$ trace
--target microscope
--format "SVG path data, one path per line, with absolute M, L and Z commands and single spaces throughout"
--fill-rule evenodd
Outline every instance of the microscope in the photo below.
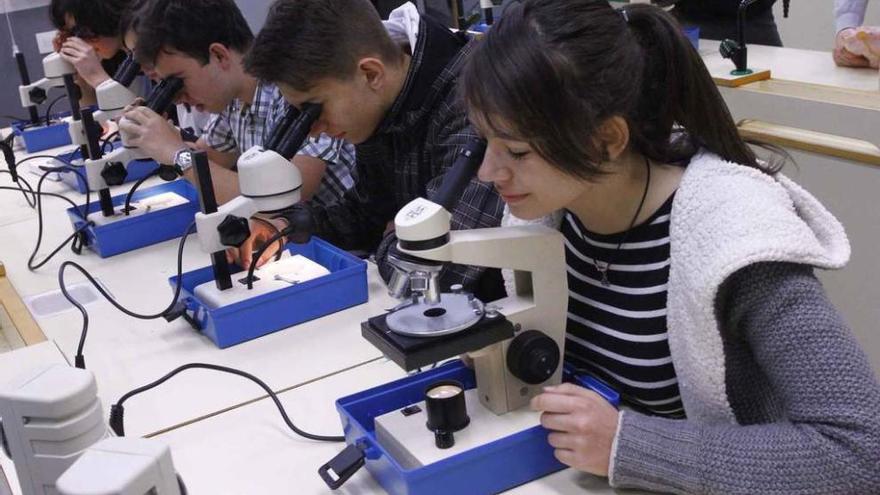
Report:
M 4 454 L 13 460 L 23 495 L 92 495 L 97 493 L 181 495 L 168 448 L 151 440 L 123 438 L 109 438 L 95 379 L 91 372 L 59 364 L 32 369 L 7 385 L 0 387 L 0 440 Z
M 21 72 L 23 84 L 19 86 L 19 96 L 23 108 L 31 108 L 46 102 L 48 90 L 52 88 L 63 88 L 67 86 L 66 77 L 70 76 L 70 82 L 74 83 L 72 78 L 76 71 L 72 64 L 63 59 L 59 53 L 51 53 L 44 58 L 42 62 L 45 77 L 33 83 L 25 83 L 24 81 L 30 79 L 27 75 L 23 57 L 17 57 L 20 71 L 24 68 L 25 72 Z
M 133 54 L 128 54 L 111 79 L 105 81 L 95 88 L 97 98 L 98 110 L 93 113 L 93 120 L 98 124 L 114 119 L 120 115 L 125 107 L 135 101 L 137 97 L 129 88 L 132 84 L 140 71 L 140 64 L 133 58 Z M 80 145 L 88 145 L 88 137 L 81 120 L 77 121 L 70 118 L 68 130 L 73 144 Z
M 349 447 L 318 470 L 329 487 L 336 490 L 363 464 L 389 493 L 495 493 L 563 468 L 554 458 L 537 413 L 526 407 L 544 386 L 559 384 L 563 377 L 563 355 L 568 303 L 567 278 L 563 237 L 558 231 L 541 225 L 450 231 L 450 213 L 481 163 L 487 144 L 476 139 L 459 154 L 433 201 L 418 197 L 396 214 L 397 251 L 388 258 L 396 270 L 389 283 L 389 293 L 404 300 L 389 312 L 362 323 L 362 335 L 405 371 L 419 371 L 403 379 L 337 400 Z M 485 303 L 456 285 L 447 293 L 437 284 L 444 263 L 453 263 L 514 270 L 515 290 L 504 299 Z M 436 363 L 464 354 L 471 358 L 473 372 L 458 359 L 434 368 Z
M 280 213 L 299 202 L 302 179 L 298 168 L 290 162 L 307 138 L 312 126 L 321 113 L 321 105 L 305 104 L 300 112 L 290 107 L 263 146 L 254 146 L 242 155 L 237 162 L 241 195 L 218 207 L 214 198 L 206 160 L 194 160 L 203 211 L 195 217 L 201 247 L 204 252 L 212 253 L 212 263 L 215 276 L 213 282 L 206 282 L 195 288 L 195 296 L 209 308 L 217 308 L 303 282 L 329 273 L 326 268 L 302 256 L 297 256 L 268 265 L 233 284 L 224 252 L 228 247 L 237 247 L 250 237 L 249 220 L 258 213 L 267 214 Z M 310 217 L 293 223 L 278 235 L 308 236 L 311 230 Z
M 121 132 L 122 146 L 103 156 L 97 157 L 93 154 L 90 159 L 84 161 L 86 176 L 89 189 L 99 191 L 99 198 L 103 219 L 97 216 L 92 220 L 101 223 L 106 223 L 117 216 L 110 194 L 109 187 L 122 184 L 125 180 L 128 173 L 127 168 L 131 162 L 150 158 L 139 148 L 129 146 L 127 142 L 129 138 L 126 134 Z M 173 76 L 163 80 L 150 92 L 145 103 L 147 107 L 160 114 L 164 113 L 174 102 L 175 97 L 183 87 L 183 81 Z M 159 171 L 159 176 L 167 181 L 175 180 L 179 175 L 174 167 L 162 166 Z M 90 137 L 89 149 L 98 147 L 94 137 Z

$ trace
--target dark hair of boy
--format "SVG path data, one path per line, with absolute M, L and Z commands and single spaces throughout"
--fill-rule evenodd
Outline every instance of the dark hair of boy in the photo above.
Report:
M 110 37 L 115 37 L 119 35 L 119 22 L 123 14 L 130 5 L 132 0 L 52 0 L 50 6 L 50 19 L 56 29 L 64 30 L 67 24 L 67 15 L 72 16 L 77 30 L 76 35 L 82 38 L 88 38 L 93 36 Z
M 129 19 L 129 27 L 137 34 L 136 58 L 142 63 L 153 64 L 161 50 L 172 50 L 193 58 L 204 64 L 209 63 L 209 46 L 214 43 L 219 43 L 232 50 L 244 53 L 249 49 L 253 41 L 253 34 L 241 12 L 232 0 L 145 0 L 135 5 Z
M 358 60 L 370 56 L 380 58 L 384 63 L 396 65 L 402 62 L 403 53 L 398 45 L 391 40 L 374 7 L 366 0 L 303 0 L 295 2 L 275 2 L 270 10 L 266 23 L 258 34 L 253 48 L 247 55 L 244 62 L 246 71 L 258 79 L 285 84 L 299 91 L 309 91 L 316 82 L 326 78 L 345 80 L 353 74 Z
M 695 48 L 688 42 L 675 18 L 662 10 L 648 5 L 632 5 L 616 11 L 604 0 L 569 2 L 526 1 L 510 5 L 465 66 L 460 87 L 472 116 L 497 134 L 528 142 L 540 156 L 559 169 L 577 178 L 591 179 L 604 173 L 599 166 L 608 156 L 594 136 L 600 124 L 611 116 L 622 116 L 628 123 L 631 149 L 659 163 L 686 163 L 701 146 L 732 162 L 774 173 L 781 167 L 777 164 L 763 165 L 742 138 L 714 82 Z

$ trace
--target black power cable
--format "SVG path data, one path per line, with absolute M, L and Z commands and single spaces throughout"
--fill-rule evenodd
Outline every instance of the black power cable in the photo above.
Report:
M 124 394 L 117 402 L 111 406 L 109 422 L 112 429 L 119 436 L 124 436 L 124 409 L 123 404 L 127 399 L 156 387 L 178 374 L 189 369 L 207 369 L 236 375 L 251 380 L 263 389 L 275 404 L 288 428 L 298 435 L 311 440 L 330 442 L 345 442 L 345 436 L 326 436 L 313 434 L 303 431 L 294 425 L 277 396 L 268 385 L 258 378 L 246 372 L 225 366 L 203 363 L 188 363 L 177 368 L 155 381 Z
M 61 100 L 67 98 L 67 94 L 62 94 L 50 102 L 47 107 L 45 114 L 45 121 L 47 128 L 51 123 L 51 111 L 55 104 Z
M 123 209 L 123 213 L 126 217 L 130 215 L 131 207 L 131 201 L 133 197 L 138 188 L 147 180 L 152 177 L 159 175 L 161 169 L 161 165 L 146 175 L 135 182 L 127 194 L 125 200 Z
M 75 241 L 93 224 L 87 220 L 86 214 L 90 198 L 90 191 L 86 190 L 86 203 L 81 211 L 82 216 L 86 223 L 75 231 L 39 263 L 34 263 L 43 240 L 44 223 L 42 205 L 42 197 L 47 196 L 64 200 L 74 208 L 80 207 L 70 199 L 60 194 L 43 192 L 42 187 L 47 177 L 52 173 L 69 171 L 77 174 L 84 180 L 83 173 L 74 168 L 67 162 L 57 157 L 48 155 L 33 155 L 16 162 L 16 168 L 25 162 L 36 159 L 56 159 L 68 164 L 60 167 L 41 167 L 44 172 L 38 183 L 35 191 L 25 179 L 18 177 L 19 181 L 27 187 L 28 191 L 20 185 L 16 187 L 2 187 L 0 190 L 18 190 L 24 195 L 29 207 L 37 209 L 38 225 L 38 231 L 36 244 L 28 260 L 28 269 L 32 271 L 39 269 L 47 263 L 66 246 L 73 241 L 73 252 L 80 253 L 82 246 Z M 11 171 L 0 171 L 11 175 Z
M 65 261 L 59 269 L 58 278 L 61 291 L 65 298 L 75 307 L 79 310 L 83 317 L 83 325 L 75 357 L 75 366 L 85 370 L 85 364 L 83 352 L 89 324 L 88 314 L 84 307 L 69 294 L 64 279 L 65 270 L 69 267 L 77 269 L 95 288 L 104 298 L 120 311 L 129 316 L 139 319 L 150 320 L 164 317 L 176 309 L 182 287 L 183 255 L 186 239 L 194 231 L 195 221 L 189 225 L 179 243 L 177 258 L 177 282 L 171 304 L 165 309 L 158 313 L 150 315 L 145 315 L 133 312 L 124 307 L 113 298 L 94 278 L 90 273 L 77 263 L 70 261 Z

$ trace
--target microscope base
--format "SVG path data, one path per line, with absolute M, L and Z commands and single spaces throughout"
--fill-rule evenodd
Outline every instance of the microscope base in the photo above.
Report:
M 183 202 L 176 200 L 179 204 L 155 211 L 146 212 L 138 215 L 113 217 L 108 219 L 100 218 L 101 207 L 98 201 L 94 201 L 88 205 L 88 219 L 97 223 L 85 229 L 86 243 L 89 248 L 104 258 L 168 240 L 180 237 L 192 222 L 198 209 L 198 193 L 187 181 L 180 180 L 136 191 L 131 202 L 144 202 L 147 198 L 170 193 L 169 199 L 182 198 Z M 81 207 L 67 209 L 67 212 L 75 229 L 81 228 L 85 223 L 81 213 Z M 118 209 L 124 205 L 126 194 L 121 194 L 112 198 L 113 204 Z
M 32 127 L 30 122 L 26 121 L 17 121 L 12 123 L 12 128 L 14 133 L 22 138 L 25 148 L 28 153 L 34 153 L 58 147 L 72 144 L 68 129 L 69 126 L 67 122 L 60 122 L 47 126 L 43 125 Z M 58 120 L 70 114 L 68 113 L 62 114 L 55 114 L 51 118 Z
M 452 493 L 485 494 L 497 493 L 544 476 L 566 467 L 555 459 L 552 448 L 547 442 L 548 431 L 537 424 L 537 414 L 520 410 L 501 417 L 483 409 L 476 397 L 468 397 L 468 413 L 472 419 L 470 425 L 455 434 L 456 444 L 448 452 L 435 453 L 434 436 L 425 426 L 425 410 L 412 416 L 411 424 L 402 426 L 387 418 L 393 415 L 402 415 L 401 409 L 423 401 L 426 388 L 440 380 L 458 380 L 468 389 L 475 389 L 474 373 L 457 360 L 432 370 L 417 374 L 337 400 L 337 404 L 348 444 L 364 446 L 366 468 L 390 495 L 436 495 Z M 405 446 L 396 440 L 389 442 L 387 427 L 392 424 L 396 434 L 405 431 L 398 439 L 403 439 Z
M 208 309 L 216 309 L 251 299 L 309 281 L 330 274 L 329 270 L 323 266 L 301 255 L 293 255 L 271 262 L 256 270 L 254 274 L 255 280 L 252 284 L 252 288 L 248 290 L 246 272 L 241 272 L 234 279 L 232 288 L 225 290 L 219 290 L 214 281 L 206 282 L 196 287 L 194 293 L 196 298 L 204 303 Z
M 320 265 L 330 273 L 295 285 L 284 283 L 284 287 L 235 302 L 228 302 L 217 307 L 218 300 L 211 300 L 210 294 L 220 292 L 210 286 L 214 284 L 214 275 L 211 266 L 184 273 L 181 278 L 182 289 L 180 299 L 186 306 L 186 317 L 192 326 L 208 337 L 220 348 L 225 348 L 310 320 L 366 302 L 368 297 L 366 262 L 318 238 L 313 236 L 310 242 L 305 244 L 288 244 L 285 248 L 291 255 L 301 255 Z M 246 272 L 235 266 L 238 270 L 232 275 L 234 285 L 246 277 Z M 176 276 L 168 279 L 173 288 L 179 282 Z M 208 293 L 207 300 L 202 298 Z

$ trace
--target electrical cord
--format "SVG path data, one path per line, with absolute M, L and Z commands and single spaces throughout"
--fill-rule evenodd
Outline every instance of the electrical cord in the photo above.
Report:
M 119 135 L 119 131 L 117 130 L 108 135 L 107 137 L 103 139 L 101 146 L 102 150 L 106 153 L 108 144 L 111 145 L 111 152 L 112 150 L 112 141 Z
M 254 273 L 256 269 L 257 262 L 269 247 L 276 242 L 280 242 L 280 247 L 275 257 L 276 261 L 280 260 L 283 251 L 284 243 L 283 238 L 288 234 L 287 229 L 278 230 L 276 226 L 270 222 L 255 217 L 254 219 L 264 222 L 272 226 L 277 232 L 264 243 L 253 253 L 251 262 L 247 272 L 247 289 L 250 290 L 253 288 L 254 277 Z
M 150 315 L 145 315 L 133 312 L 124 307 L 119 303 L 80 265 L 71 261 L 66 261 L 59 267 L 58 280 L 62 294 L 83 315 L 83 325 L 75 357 L 75 366 L 85 370 L 85 364 L 83 352 L 89 324 L 88 314 L 84 307 L 69 294 L 64 279 L 65 270 L 69 267 L 77 269 L 95 288 L 104 298 L 120 311 L 127 315 L 138 319 L 149 320 L 165 317 L 169 313 L 176 309 L 182 287 L 181 283 L 183 270 L 183 252 L 187 238 L 195 230 L 195 222 L 191 222 L 180 240 L 177 255 L 177 280 L 172 301 L 167 308 L 158 313 Z
M 134 194 L 141 185 L 147 180 L 152 177 L 159 175 L 161 169 L 161 165 L 134 183 L 132 187 L 127 194 L 125 200 L 124 204 L 123 213 L 126 217 L 130 215 L 131 207 L 131 201 Z
M 87 188 L 86 195 L 86 203 L 80 211 L 84 224 L 80 227 L 39 263 L 34 263 L 42 243 L 44 229 L 44 225 L 42 203 L 42 197 L 51 193 L 42 193 L 42 186 L 49 174 L 58 172 L 71 171 L 78 174 L 82 177 L 82 173 L 69 165 L 59 167 L 41 167 L 45 172 L 41 177 L 38 183 L 36 191 L 36 199 L 38 222 L 38 229 L 36 245 L 28 260 L 28 269 L 34 271 L 40 268 L 50 261 L 55 255 L 69 243 L 73 240 L 72 250 L 77 254 L 81 252 L 82 246 L 82 239 L 81 234 L 94 224 L 88 220 L 87 214 L 88 206 L 90 202 L 90 192 Z M 79 207 L 70 199 L 60 195 L 51 195 L 54 197 L 59 197 L 70 203 L 74 209 Z M 79 244 L 75 241 L 79 239 Z
M 123 404 L 127 399 L 156 387 L 178 374 L 189 369 L 207 369 L 236 375 L 251 380 L 263 389 L 275 404 L 279 411 L 286 425 L 296 434 L 310 440 L 329 442 L 345 442 L 345 436 L 326 436 L 313 434 L 303 431 L 294 425 L 277 396 L 268 385 L 258 378 L 246 372 L 225 366 L 203 363 L 189 363 L 179 367 L 153 382 L 128 392 L 121 397 L 116 403 L 111 406 L 109 422 L 112 429 L 119 436 L 124 436 L 124 409 Z
M 86 190 L 86 203 L 80 211 L 82 216 L 86 223 L 77 229 L 47 256 L 40 263 L 34 263 L 43 240 L 44 223 L 42 205 L 42 198 L 45 196 L 58 198 L 64 200 L 74 208 L 80 207 L 70 199 L 60 194 L 43 192 L 42 187 L 49 174 L 58 172 L 69 171 L 77 174 L 85 181 L 81 171 L 74 168 L 67 162 L 57 157 L 48 155 L 33 155 L 16 162 L 16 168 L 28 161 L 41 158 L 56 159 L 68 164 L 61 167 L 41 167 L 44 172 L 38 183 L 35 191 L 25 179 L 19 176 L 19 181 L 25 184 L 29 192 L 20 185 L 16 187 L 3 186 L 0 190 L 17 190 L 23 193 L 29 206 L 37 210 L 38 224 L 38 229 L 36 245 L 28 259 L 28 269 L 32 271 L 39 269 L 47 263 L 66 246 L 73 241 L 72 249 L 76 253 L 80 253 L 83 245 L 77 243 L 75 239 L 80 239 L 83 232 L 93 225 L 87 218 L 86 213 L 90 199 L 90 191 Z M 11 172 L 6 170 L 0 172 L 11 174 Z M 28 200 L 28 194 L 32 196 Z
M 52 125 L 50 119 L 51 115 L 51 111 L 55 104 L 62 99 L 67 98 L 67 94 L 62 94 L 50 102 L 47 107 L 45 114 L 45 118 L 46 126 Z
M 12 188 L 19 190 L 23 195 L 28 205 L 32 209 L 36 207 L 36 195 L 32 186 L 23 178 L 19 176 L 18 178 L 19 186 L 18 188 Z M 12 172 L 7 170 L 0 170 L 0 174 L 7 174 L 12 176 Z M 22 188 L 20 184 L 24 184 L 26 186 L 27 190 L 23 187 Z

